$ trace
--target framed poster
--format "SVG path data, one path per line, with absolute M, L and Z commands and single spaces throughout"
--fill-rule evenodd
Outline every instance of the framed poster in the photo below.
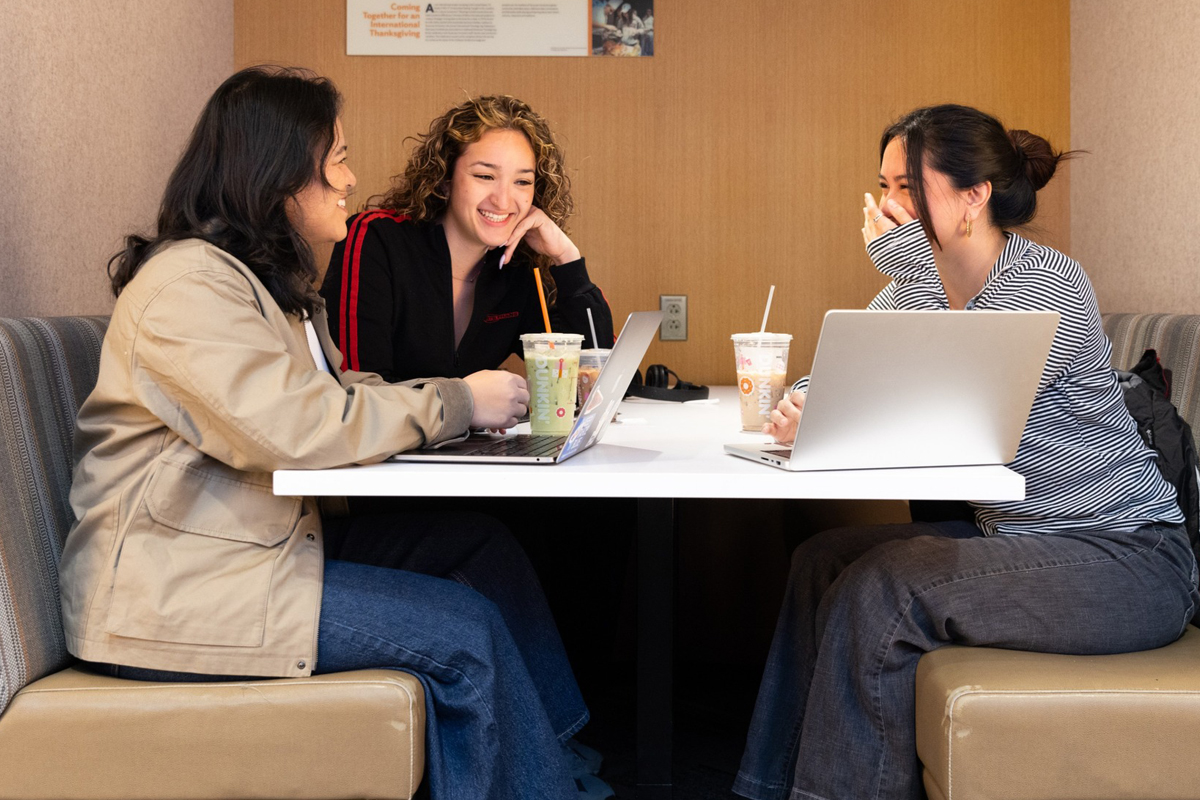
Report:
M 347 55 L 518 56 L 636 56 L 653 54 L 653 0 L 347 0 Z

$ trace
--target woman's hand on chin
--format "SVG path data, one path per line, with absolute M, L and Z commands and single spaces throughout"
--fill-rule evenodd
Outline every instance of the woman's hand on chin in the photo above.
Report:
M 535 252 L 550 257 L 556 266 L 580 259 L 580 252 L 570 239 L 552 219 L 537 207 L 532 207 L 527 215 L 517 225 L 506 244 L 502 263 L 510 263 L 517 245 L 524 239 Z
M 886 200 L 881 208 L 870 193 L 864 194 L 865 204 L 863 208 L 864 218 L 864 225 L 862 229 L 864 244 L 869 244 L 875 239 L 892 229 L 912 221 L 913 217 L 898 203 L 891 199 Z
M 775 441 L 781 444 L 790 444 L 794 441 L 806 396 L 804 392 L 793 392 L 781 400 L 777 406 L 770 414 L 770 421 L 764 424 L 762 432 L 767 435 L 772 436 Z

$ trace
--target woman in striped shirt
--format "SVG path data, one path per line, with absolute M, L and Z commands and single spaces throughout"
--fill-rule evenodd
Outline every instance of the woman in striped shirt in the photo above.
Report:
M 915 110 L 885 130 L 881 141 L 880 200 L 866 196 L 863 232 L 869 257 L 891 281 L 868 306 L 873 309 L 1055 310 L 1062 316 L 1015 461 L 1008 465 L 1027 480 L 1024 501 L 973 503 L 973 519 L 827 531 L 798 547 L 735 790 L 750 798 L 906 798 L 920 796 L 920 768 L 915 748 L 913 683 L 920 655 L 950 643 L 1078 654 L 1113 653 L 1158 647 L 1178 638 L 1199 604 L 1196 565 L 1172 488 L 1159 476 L 1154 453 L 1144 446 L 1122 401 L 1092 288 L 1080 265 L 1065 255 L 1013 233 L 1035 216 L 1037 192 L 1051 179 L 1063 154 L 1029 131 L 1007 130 L 994 118 L 970 107 L 946 105 Z M 794 438 L 807 380 L 775 410 L 764 431 L 785 442 Z

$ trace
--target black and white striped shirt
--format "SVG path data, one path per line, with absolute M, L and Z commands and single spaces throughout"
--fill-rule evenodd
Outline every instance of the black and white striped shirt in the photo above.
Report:
M 1126 408 L 1110 360 L 1111 346 L 1102 329 L 1097 303 L 1090 282 L 1078 263 L 1059 252 L 1008 232 L 1006 245 L 978 295 L 965 305 L 967 309 L 1018 310 L 1053 310 L 1062 315 L 1015 460 L 1007 465 L 1026 479 L 1026 500 L 974 503 L 976 522 L 986 534 L 1017 534 L 1091 530 L 1132 530 L 1152 522 L 1183 522 L 1173 488 L 1157 470 L 1155 453 L 1144 445 Z M 866 247 L 875 267 L 892 280 L 869 305 L 869 309 L 935 310 L 950 307 L 935 266 L 932 248 L 918 220 L 887 232 Z M 797 382 L 795 389 L 806 390 L 807 378 Z

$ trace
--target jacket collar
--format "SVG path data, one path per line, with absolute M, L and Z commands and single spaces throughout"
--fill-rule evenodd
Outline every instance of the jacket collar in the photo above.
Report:
M 439 264 L 450 270 L 451 258 L 444 227 L 440 222 L 431 220 L 418 223 L 422 228 L 430 249 Z M 484 254 L 484 272 L 494 269 L 498 263 L 499 257 L 503 252 L 503 248 L 493 248 Z
M 444 229 L 441 223 L 433 220 L 427 220 L 416 223 L 422 231 L 431 254 L 438 264 L 448 269 L 450 264 L 450 254 Z

